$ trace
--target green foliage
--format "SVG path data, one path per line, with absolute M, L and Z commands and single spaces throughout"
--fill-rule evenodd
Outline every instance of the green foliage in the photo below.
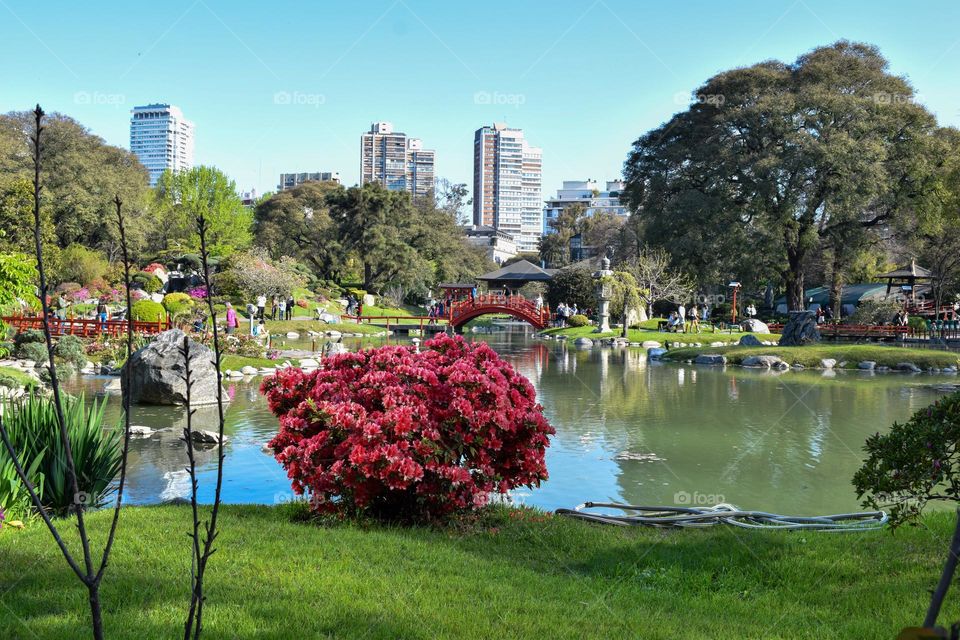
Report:
M 19 358 L 33 361 L 38 364 L 42 364 L 48 361 L 48 352 L 45 343 L 30 342 L 21 345 L 17 349 L 16 354 Z
M 873 508 L 891 507 L 891 519 L 894 525 L 901 524 L 917 517 L 929 501 L 944 501 L 956 503 L 960 500 L 960 454 L 957 444 L 960 439 L 960 392 L 941 398 L 932 405 L 917 411 L 905 424 L 895 423 L 888 433 L 869 436 L 864 449 L 869 456 L 852 480 L 860 499 L 864 499 L 864 504 Z
M 65 362 L 71 365 L 76 369 L 82 369 L 85 365 L 87 361 L 86 353 L 84 344 L 78 337 L 71 335 L 65 335 L 58 338 L 54 348 L 55 356 Z
M 23 345 L 30 343 L 45 343 L 45 336 L 42 330 L 36 329 L 30 329 L 17 333 L 14 337 L 14 346 L 18 349 Z
M 0 446 L 0 508 L 4 513 L 5 521 L 25 520 L 29 518 L 33 510 L 32 501 L 26 488 L 17 474 L 13 459 L 10 458 L 4 446 Z M 43 457 L 37 456 L 32 458 L 20 454 L 19 461 L 35 490 L 42 494 L 44 486 L 44 477 L 40 470 Z M 4 378 L 0 377 L 0 387 L 3 379 Z
M 120 431 L 103 429 L 102 422 L 106 401 L 95 400 L 87 407 L 83 397 L 64 397 L 63 410 L 69 441 L 76 467 L 80 496 L 75 496 L 68 476 L 65 453 L 53 399 L 43 396 L 27 396 L 4 409 L 5 422 L 15 449 L 27 460 L 42 459 L 38 470 L 45 479 L 40 501 L 55 513 L 62 515 L 68 513 L 79 501 L 90 507 L 102 505 L 110 490 L 110 485 L 120 468 Z
M 207 240 L 209 250 L 213 256 L 225 256 L 249 247 L 253 238 L 252 234 L 253 214 L 239 199 L 235 183 L 221 171 L 212 167 L 200 166 L 187 171 L 174 173 L 166 170 L 160 177 L 153 192 L 153 207 L 155 219 L 155 230 L 150 236 L 152 245 L 161 250 L 199 252 L 199 240 L 196 224 L 197 217 L 203 215 L 208 223 Z
M 74 368 L 70 363 L 66 362 L 56 361 L 55 367 L 58 380 L 61 381 L 68 378 L 74 374 Z M 51 376 L 49 366 L 44 366 L 39 369 L 39 376 L 42 381 L 47 384 L 51 384 Z
M 173 292 L 165 295 L 162 302 L 163 307 L 173 316 L 182 316 L 192 312 L 194 305 L 194 301 L 188 294 L 180 292 Z
M 214 278 L 214 286 L 216 291 L 223 295 L 249 301 L 260 295 L 270 297 L 276 295 L 288 296 L 293 290 L 303 286 L 304 280 L 294 266 L 294 261 L 290 258 L 284 258 L 274 261 L 261 249 L 252 249 L 248 251 L 235 253 L 227 258 L 221 266 L 221 270 Z
M 131 313 L 131 317 L 134 321 L 155 322 L 166 320 L 166 311 L 162 304 L 148 300 L 140 300 L 132 304 Z
M 889 73 L 887 61 L 870 45 L 842 41 L 806 53 L 792 63 L 766 62 L 717 74 L 696 90 L 691 106 L 636 141 L 625 165 L 625 199 L 634 213 L 629 226 L 640 248 L 646 243 L 670 250 L 675 263 L 703 282 L 717 282 L 734 275 L 747 289 L 762 286 L 772 276 L 786 283 L 790 309 L 803 309 L 804 273 L 810 258 L 832 247 L 844 246 L 851 256 L 873 239 L 869 231 L 902 217 L 913 205 L 918 186 L 925 183 L 936 161 L 927 154 L 935 129 L 935 118 L 916 99 L 906 79 Z
M 91 249 L 79 244 L 72 244 L 61 252 L 61 265 L 58 271 L 58 275 L 61 280 L 72 281 L 86 285 L 98 280 L 103 280 L 109 274 L 110 268 L 109 263 L 100 251 Z
M 596 306 L 596 283 L 589 268 L 572 266 L 558 271 L 553 277 L 548 284 L 547 300 L 551 308 L 555 309 L 562 302 L 568 305 L 575 305 L 579 308 L 586 308 Z
M 131 276 L 131 283 L 139 285 L 145 291 L 151 294 L 160 292 L 163 288 L 163 282 L 159 277 L 153 274 L 145 272 L 137 272 Z
M 24 254 L 0 252 L 0 307 L 17 303 L 18 299 L 27 300 L 34 297 L 36 272 L 35 261 Z
M 145 195 L 148 189 L 147 171 L 132 152 L 109 145 L 70 117 L 55 112 L 45 116 L 43 184 L 44 192 L 42 216 L 44 245 L 51 243 L 62 248 L 76 243 L 109 252 L 118 246 L 118 235 L 112 199 L 116 193 L 125 204 L 128 240 L 132 247 L 140 247 L 147 222 L 143 217 Z M 28 135 L 33 125 L 33 112 L 24 111 L 0 115 L 0 175 L 10 179 L 5 190 L 0 183 L 0 228 L 12 229 L 17 241 L 27 237 L 27 244 L 19 244 L 20 248 L 32 245 L 32 167 Z M 55 267 L 55 256 L 48 253 L 49 267 Z
M 584 315 L 580 314 L 576 314 L 569 318 L 568 323 L 571 327 L 582 327 L 587 326 L 590 322 L 588 317 Z

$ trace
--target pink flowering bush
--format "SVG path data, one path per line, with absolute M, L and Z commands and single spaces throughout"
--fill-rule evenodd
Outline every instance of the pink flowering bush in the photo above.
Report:
M 188 290 L 187 293 L 191 298 L 198 300 L 204 300 L 207 298 L 208 292 L 205 286 L 200 286 Z
M 497 355 L 485 342 L 467 343 L 462 338 L 443 335 L 425 343 L 421 353 L 408 346 L 391 346 L 337 355 L 325 360 L 323 369 L 308 373 L 296 368 L 281 369 L 262 384 L 271 410 L 280 418 L 280 432 L 269 444 L 291 479 L 296 494 L 309 493 L 314 511 L 346 514 L 362 511 L 385 518 L 427 519 L 484 506 L 491 492 L 503 493 L 520 486 L 536 486 L 547 477 L 545 450 L 554 431 L 545 418 L 531 383 Z

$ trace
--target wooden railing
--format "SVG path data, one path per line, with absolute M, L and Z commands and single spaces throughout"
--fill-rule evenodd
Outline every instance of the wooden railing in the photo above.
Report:
M 127 320 L 119 320 L 77 319 L 73 318 L 63 319 L 52 317 L 48 321 L 52 335 L 73 335 L 81 337 L 94 337 L 102 335 L 117 337 L 124 335 L 127 331 Z M 2 317 L 2 321 L 18 332 L 34 329 L 42 330 L 43 325 L 42 317 L 14 316 Z M 133 321 L 133 329 L 135 333 L 144 334 L 158 334 L 173 327 L 169 318 L 160 322 Z

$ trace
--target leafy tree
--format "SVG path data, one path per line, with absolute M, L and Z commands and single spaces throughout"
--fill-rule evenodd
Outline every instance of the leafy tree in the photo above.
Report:
M 63 281 L 69 281 L 87 284 L 99 279 L 104 279 L 108 274 L 111 267 L 101 252 L 76 244 L 72 244 L 62 251 L 61 258 L 61 267 L 58 272 L 59 279 Z
M 593 277 L 591 269 L 581 266 L 571 266 L 557 271 L 548 283 L 547 300 L 551 308 L 555 309 L 562 302 L 568 305 L 576 305 L 580 310 L 596 306 L 596 282 Z
M 13 304 L 19 304 L 20 300 L 29 301 L 34 297 L 36 286 L 35 282 L 36 276 L 35 262 L 25 254 L 20 253 L 0 252 L 0 308 Z
M 447 178 L 437 178 L 434 191 L 436 208 L 449 214 L 457 224 L 468 224 L 470 215 L 464 210 L 472 204 L 472 200 L 469 196 L 469 191 L 466 183 L 451 183 Z
M 126 233 L 129 244 L 140 245 L 146 225 L 144 215 L 149 176 L 135 155 L 125 150 L 108 145 L 72 118 L 57 113 L 46 116 L 44 138 L 44 214 L 55 234 L 57 244 L 62 248 L 77 243 L 102 250 L 112 259 L 118 256 L 119 242 L 116 225 L 112 223 L 113 198 L 116 194 L 123 200 L 127 217 Z M 33 112 L 12 112 L 0 116 L 0 221 L 8 220 L 23 203 L 22 181 L 32 178 L 28 133 L 33 125 Z M 22 233 L 11 234 L 11 239 L 18 242 L 23 240 Z M 17 227 L 33 223 L 29 217 Z M 10 200 L 11 189 L 15 196 Z
M 252 249 L 245 252 L 240 252 L 228 257 L 214 280 L 217 291 L 225 295 L 236 296 L 251 300 L 258 296 L 288 295 L 295 289 L 304 286 L 304 280 L 291 263 L 289 257 L 274 261 L 263 249 Z
M 736 264 L 755 270 L 768 258 L 786 283 L 790 309 L 803 309 L 805 266 L 810 255 L 837 234 L 858 243 L 863 236 L 852 231 L 888 224 L 904 212 L 922 187 L 930 170 L 925 153 L 936 122 L 931 114 L 913 101 L 913 90 L 906 80 L 888 73 L 886 61 L 874 46 L 843 41 L 805 54 L 791 64 L 772 61 L 721 73 L 707 81 L 696 93 L 699 98 L 690 108 L 636 141 L 625 165 L 625 196 L 647 241 L 680 252 L 693 264 L 734 255 Z
M 199 238 L 196 232 L 196 218 L 202 214 L 208 223 L 207 240 L 210 253 L 217 256 L 227 255 L 249 247 L 252 241 L 253 214 L 242 202 L 237 193 L 235 183 L 219 170 L 213 167 L 199 166 L 188 171 L 178 172 L 165 171 L 158 180 L 154 192 L 153 207 L 154 225 L 149 235 L 150 246 L 155 250 L 199 251 Z
M 541 238 L 539 250 L 539 260 L 553 268 L 561 268 L 570 263 L 570 242 L 573 237 L 581 232 L 587 209 L 581 202 L 563 207 L 557 216 L 549 221 L 550 232 Z
M 643 304 L 638 283 L 635 277 L 629 271 L 615 271 L 613 275 L 609 278 L 612 289 L 613 296 L 610 303 L 610 314 L 615 317 L 620 317 L 622 322 L 622 336 L 626 338 L 631 311 L 637 311 L 643 313 Z M 641 320 L 647 319 L 644 315 Z
M 258 246 L 267 248 L 271 257 L 277 259 L 284 255 L 296 257 L 300 261 L 310 265 L 321 279 L 334 279 L 342 267 L 344 256 L 338 228 L 330 215 L 328 197 L 343 190 L 341 186 L 334 182 L 309 181 L 289 190 L 282 191 L 262 201 L 255 209 L 255 235 Z

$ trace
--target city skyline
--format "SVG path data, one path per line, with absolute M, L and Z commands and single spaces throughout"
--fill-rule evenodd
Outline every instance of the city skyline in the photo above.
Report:
M 770 59 L 791 62 L 812 48 L 846 38 L 875 44 L 890 61 L 892 72 L 908 76 L 922 101 L 946 125 L 960 125 L 960 90 L 951 73 L 960 62 L 960 47 L 951 27 L 960 17 L 957 3 L 934 2 L 927 13 L 905 13 L 884 4 L 868 12 L 823 1 L 769 3 L 749 2 L 732 9 L 708 4 L 682 14 L 665 5 L 621 2 L 558 3 L 545 13 L 532 6 L 501 3 L 456 8 L 433 2 L 399 1 L 370 2 L 364 11 L 304 13 L 296 22 L 282 19 L 286 11 L 259 13 L 251 3 L 171 2 L 161 18 L 141 4 L 117 12 L 106 6 L 83 6 L 53 1 L 44 14 L 35 14 L 24 0 L 0 6 L 0 51 L 7 59 L 35 50 L 30 66 L 10 66 L 0 90 L 0 110 L 29 110 L 36 103 L 71 116 L 111 144 L 127 149 L 129 111 L 133 106 L 161 101 L 180 106 L 197 127 L 195 164 L 216 165 L 233 178 L 240 190 L 272 191 L 281 172 L 339 170 L 345 185 L 360 183 L 355 136 L 381 117 L 391 120 L 436 151 L 436 176 L 472 186 L 472 132 L 483 124 L 502 120 L 522 129 L 545 150 L 543 181 L 549 191 L 571 178 L 617 179 L 631 142 L 686 107 L 691 92 L 720 70 Z M 404 51 L 404 74 L 385 71 L 390 51 Z M 486 17 L 503 10 L 516 17 L 508 21 L 488 21 Z M 209 72 L 194 73 L 199 63 Z

